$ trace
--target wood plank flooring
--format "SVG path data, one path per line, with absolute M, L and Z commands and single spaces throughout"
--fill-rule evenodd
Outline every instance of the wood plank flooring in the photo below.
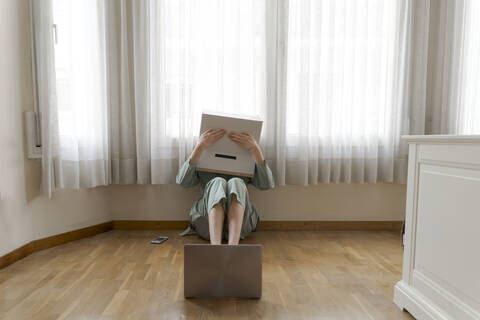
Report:
M 242 243 L 263 243 L 263 297 L 259 300 L 222 299 L 218 300 L 183 299 L 183 244 L 203 242 L 195 236 L 179 237 L 176 231 L 133 231 L 115 230 L 35 253 L 0 271 L 0 319 L 246 319 L 413 319 L 409 314 L 398 309 L 392 302 L 393 286 L 401 277 L 402 248 L 399 234 L 394 232 L 332 231 L 258 231 Z M 150 240 L 159 235 L 167 235 L 171 239 L 160 245 L 150 245 Z

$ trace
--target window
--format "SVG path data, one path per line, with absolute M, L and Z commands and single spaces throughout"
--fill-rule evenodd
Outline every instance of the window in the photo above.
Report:
M 406 13 L 412 0 L 343 0 L 291 0 L 287 2 L 272 0 L 160 0 L 150 1 L 52 0 L 56 38 L 54 58 L 48 57 L 49 64 L 54 59 L 57 103 L 51 113 L 58 118 L 58 137 L 53 127 L 53 159 L 58 162 L 58 185 L 92 186 L 114 182 L 131 183 L 172 183 L 178 165 L 189 156 L 198 136 L 202 110 L 259 116 L 264 119 L 261 144 L 267 158 L 278 163 L 278 182 L 302 184 L 333 181 L 360 182 L 393 181 L 396 159 L 404 155 L 398 147 L 401 133 L 405 130 L 403 95 L 408 94 L 401 85 L 406 77 Z
M 148 58 L 151 64 L 150 75 L 152 80 L 150 84 L 152 116 L 159 122 L 155 125 L 160 136 L 175 138 L 190 134 L 198 135 L 201 110 L 208 110 L 250 115 L 260 115 L 264 113 L 265 105 L 265 58 L 266 45 L 265 36 L 265 0 L 241 0 L 223 1 L 211 0 L 193 1 L 166 0 L 149 2 L 151 15 L 148 27 L 150 31 Z
M 323 1 L 289 0 L 289 19 L 287 65 L 287 135 L 335 141 L 340 145 L 348 140 L 363 144 L 368 139 L 387 139 L 391 135 L 395 121 L 397 104 L 396 97 L 396 77 L 398 73 L 399 45 L 399 35 L 402 30 L 399 1 L 390 0 L 350 1 L 327 0 Z
M 480 41 L 480 1 L 475 0 L 465 1 L 465 7 L 464 12 L 465 16 L 463 45 L 460 66 L 460 73 L 458 81 L 459 89 L 459 94 L 457 100 L 453 103 L 458 104 L 458 117 L 457 132 L 461 134 L 480 134 Z
M 395 104 L 396 52 L 399 32 L 398 1 L 371 0 L 366 2 L 329 0 L 321 1 L 291 0 L 288 7 L 289 15 L 287 66 L 287 114 L 286 131 L 289 136 L 311 136 L 336 139 L 369 136 L 384 138 L 389 135 Z M 266 37 L 266 20 L 265 1 L 250 0 L 221 2 L 211 0 L 197 1 L 164 0 L 149 2 L 151 15 L 148 27 L 150 44 L 146 58 L 150 61 L 149 87 L 153 121 L 158 123 L 157 135 L 177 137 L 182 135 L 184 117 L 198 130 L 199 117 L 202 109 L 253 115 L 264 115 L 266 106 Z M 54 0 L 54 20 L 56 31 L 55 59 L 61 143 L 67 149 L 73 142 L 95 144 L 105 126 L 100 123 L 107 121 L 107 61 L 104 2 L 95 0 L 75 1 Z M 475 92 L 470 87 L 466 87 L 468 97 L 473 98 L 468 92 Z
M 76 159 L 79 149 L 90 149 L 88 158 L 96 158 L 102 155 L 102 149 L 94 147 L 104 142 L 108 107 L 107 92 L 105 33 L 104 20 L 104 8 L 101 1 L 91 0 L 73 1 L 53 0 L 53 14 L 55 38 L 55 60 L 56 82 L 59 134 L 59 142 L 62 154 L 69 159 Z

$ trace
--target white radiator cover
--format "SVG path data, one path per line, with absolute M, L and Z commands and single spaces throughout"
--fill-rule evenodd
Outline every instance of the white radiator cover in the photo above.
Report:
M 394 301 L 400 308 L 408 310 L 416 319 L 444 319 L 461 320 L 480 319 L 480 136 L 407 136 L 403 137 L 409 144 L 408 184 L 407 188 L 405 241 L 402 280 L 395 285 Z

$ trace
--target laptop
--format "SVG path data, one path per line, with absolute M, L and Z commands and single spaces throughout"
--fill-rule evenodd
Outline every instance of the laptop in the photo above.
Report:
M 235 245 L 186 244 L 184 247 L 184 296 L 187 298 L 260 298 L 262 290 L 262 246 L 249 244 Z

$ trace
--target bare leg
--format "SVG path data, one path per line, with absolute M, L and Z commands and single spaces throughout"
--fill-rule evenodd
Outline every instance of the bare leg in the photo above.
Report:
M 212 207 L 211 211 L 210 211 L 208 216 L 209 220 L 209 224 L 210 242 L 213 245 L 217 245 L 221 244 L 222 238 L 222 232 L 225 215 L 223 207 L 222 202 L 219 203 Z
M 242 226 L 244 214 L 244 208 L 237 199 L 235 194 L 232 195 L 231 203 L 228 210 L 228 245 L 238 245 L 239 243 Z

